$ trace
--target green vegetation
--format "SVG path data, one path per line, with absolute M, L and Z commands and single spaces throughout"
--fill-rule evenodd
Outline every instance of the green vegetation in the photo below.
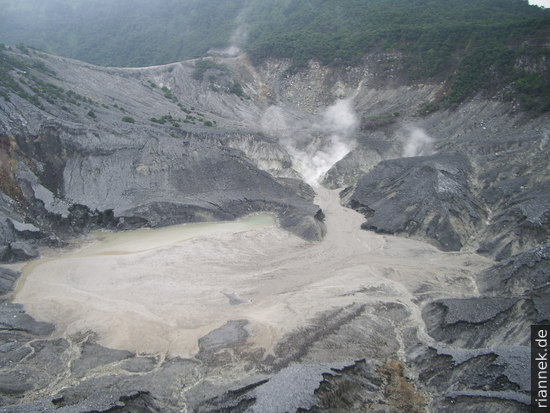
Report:
M 71 112 L 64 104 L 68 103 L 79 107 L 83 103 L 97 105 L 92 99 L 81 95 L 71 90 L 66 91 L 61 87 L 43 79 L 46 78 L 55 78 L 56 74 L 41 61 L 33 57 L 30 49 L 18 44 L 17 49 L 23 49 L 28 56 L 20 57 L 14 55 L 4 47 L 0 47 L 0 94 L 6 101 L 10 100 L 10 93 L 15 94 L 33 104 L 41 109 L 45 109 L 43 102 L 60 106 L 64 111 Z
M 482 90 L 492 93 L 509 84 L 515 85 L 514 95 L 527 107 L 546 111 L 550 110 L 550 75 L 547 68 L 533 77 L 529 67 L 518 67 L 518 61 L 530 62 L 532 67 L 550 58 L 550 51 L 544 43 L 550 29 L 550 11 L 535 7 L 522 0 L 341 0 L 334 2 L 319 0 L 291 0 L 285 3 L 273 2 L 266 6 L 262 20 L 251 27 L 246 49 L 256 64 L 269 57 L 287 58 L 292 61 L 291 71 L 298 70 L 313 58 L 325 64 L 352 65 L 358 64 L 366 53 L 390 53 L 398 57 L 393 73 L 408 82 L 429 81 L 447 81 L 447 93 L 427 109 L 458 103 Z M 393 62 L 381 58 L 379 70 L 389 69 Z
M 300 70 L 312 59 L 331 65 L 357 65 L 368 54 L 376 54 L 379 73 L 390 73 L 404 82 L 445 81 L 447 91 L 434 102 L 428 102 L 424 111 L 456 104 L 482 91 L 490 96 L 501 94 L 507 84 L 511 86 L 503 99 L 518 99 L 526 109 L 550 111 L 549 73 L 547 66 L 550 56 L 547 40 L 550 29 L 550 10 L 528 5 L 526 0 L 181 0 L 59 0 L 48 2 L 37 0 L 3 0 L 3 14 L 0 18 L 0 39 L 13 44 L 23 42 L 57 54 L 65 55 L 98 64 L 121 66 L 135 66 L 167 63 L 205 55 L 210 48 L 226 47 L 239 22 L 245 22 L 249 40 L 241 46 L 257 65 L 268 58 L 282 58 L 291 60 L 290 71 Z M 198 80 L 208 80 L 209 88 L 245 98 L 242 87 L 230 79 L 226 68 L 211 59 L 201 59 L 196 64 L 193 77 Z M 32 50 L 20 44 L 19 48 L 23 53 L 32 54 Z M 176 102 L 172 94 L 165 92 L 167 98 Z
M 96 119 L 96 115 L 94 111 L 92 110 L 90 110 L 87 114 L 87 116 L 92 117 L 90 118 Z
M 29 50 L 24 44 L 20 43 L 16 45 L 17 49 L 18 49 L 22 52 L 27 55 L 30 55 L 30 51 Z
M 367 121 L 375 121 L 393 119 L 399 117 L 400 113 L 398 112 L 394 112 L 390 113 L 381 115 L 374 116 L 370 116 L 365 119 Z
M 203 80 L 205 72 L 209 71 L 213 71 L 216 75 L 211 73 L 212 78 L 210 79 L 215 79 L 217 75 L 218 75 L 230 72 L 226 65 L 220 64 L 208 59 L 201 59 L 195 63 L 195 67 L 193 72 L 192 77 L 197 80 Z
M 231 71 L 226 65 L 217 63 L 215 61 L 208 59 L 201 59 L 195 63 L 195 67 L 192 76 L 195 80 L 204 80 L 205 74 L 208 74 L 207 78 L 209 90 L 210 89 L 216 92 L 222 92 L 236 95 L 241 98 L 248 98 L 243 89 L 241 84 L 231 78 Z
M 66 93 L 68 99 L 67 101 L 75 105 L 80 106 L 80 102 L 82 102 L 90 104 L 97 105 L 98 104 L 91 99 L 87 97 L 81 95 L 71 90 L 67 90 Z
M 150 120 L 155 123 L 161 124 L 170 123 L 175 127 L 179 127 L 179 125 L 178 121 L 181 121 L 181 119 L 174 118 L 172 115 L 168 114 L 169 115 L 164 115 L 158 119 L 153 117 Z
M 167 63 L 202 56 L 212 47 L 225 47 L 235 27 L 235 20 L 244 7 L 250 4 L 250 0 L 58 0 L 51 1 L 34 0 L 1 0 L 0 39 L 7 44 L 25 43 L 51 53 L 70 57 L 100 65 L 133 67 Z
M 426 116 L 440 109 L 440 105 L 438 103 L 434 102 L 424 102 L 420 107 L 418 111 L 420 116 Z
M 179 102 L 178 101 L 177 97 L 174 95 L 173 94 L 171 90 L 166 86 L 162 86 L 162 88 L 161 89 L 164 94 L 164 98 L 165 97 L 175 103 Z
M 186 113 L 188 113 L 185 118 L 177 118 L 170 114 L 164 115 L 159 118 L 152 117 L 150 120 L 151 122 L 159 124 L 165 124 L 169 123 L 174 127 L 179 128 L 181 125 L 181 123 L 197 125 L 197 122 L 201 123 L 205 126 L 214 126 L 217 122 L 206 119 L 204 114 L 197 112 L 195 112 L 185 108 Z M 193 112 L 196 114 L 192 115 Z
M 128 116 L 124 116 L 122 119 L 123 122 L 132 123 L 132 124 L 135 123 L 135 119 L 131 118 L 133 117 Z
M 229 92 L 238 96 L 239 97 L 243 98 L 247 97 L 241 85 L 237 81 L 233 81 L 233 82 L 229 88 Z
M 119 110 L 124 113 L 126 113 L 126 109 L 124 107 L 120 106 L 119 105 L 115 103 L 114 105 L 113 103 L 113 107 Z

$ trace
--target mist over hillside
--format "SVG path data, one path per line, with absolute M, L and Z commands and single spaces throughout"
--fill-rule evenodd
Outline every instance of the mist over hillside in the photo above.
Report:
M 411 82 L 448 80 L 448 91 L 438 99 L 438 104 L 448 105 L 460 102 L 481 90 L 494 94 L 504 86 L 513 83 L 513 93 L 519 96 L 526 108 L 545 112 L 550 109 L 549 73 L 536 70 L 537 62 L 548 57 L 548 50 L 543 47 L 550 28 L 550 10 L 530 5 L 524 0 L 372 0 L 368 1 L 344 0 L 336 2 L 317 0 L 188 0 L 180 1 L 138 0 L 49 0 L 5 0 L 1 2 L 0 25 L 0 41 L 11 44 L 23 43 L 53 53 L 101 65 L 130 67 L 163 64 L 203 56 L 213 50 L 231 52 L 242 48 L 257 63 L 269 58 L 283 58 L 292 60 L 291 70 L 300 70 L 311 58 L 325 64 L 358 65 L 365 54 L 376 52 L 400 54 L 400 63 L 392 75 L 403 77 Z M 524 62 L 523 67 L 516 64 L 519 58 Z M 425 108 L 434 111 L 436 105 Z
M 105 66 L 142 66 L 167 63 L 204 55 L 210 48 L 223 46 L 234 29 L 234 21 L 247 0 L 210 0 L 206 1 L 190 0 L 175 1 L 147 0 L 52 0 L 44 1 L 30 0 L 16 1 L 6 0 L 1 3 L 0 22 L 0 37 L 4 43 L 16 44 L 21 42 L 57 54 Z

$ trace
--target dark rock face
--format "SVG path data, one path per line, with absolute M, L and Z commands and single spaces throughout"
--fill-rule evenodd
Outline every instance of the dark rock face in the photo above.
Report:
M 534 248 L 505 260 L 486 270 L 481 273 L 478 278 L 478 288 L 483 294 L 492 295 L 508 295 L 521 296 L 533 293 L 537 295 L 544 296 L 550 293 L 550 285 L 548 281 L 550 278 L 550 244 L 547 243 Z
M 36 249 L 24 242 L 12 242 L 9 246 L 11 256 L 14 261 L 24 261 L 38 257 L 39 253 Z
M 486 241 L 479 248 L 480 253 L 492 252 L 496 259 L 500 260 L 516 253 L 546 242 L 550 239 L 550 188 L 550 182 L 543 182 L 531 186 L 525 178 L 502 181 L 483 192 L 486 203 L 500 206 L 500 212 L 494 217 L 485 234 Z
M 352 193 L 345 196 L 346 205 L 364 214 L 367 219 L 361 228 L 383 233 L 394 234 L 405 233 L 409 235 L 434 241 L 439 248 L 445 251 L 458 251 L 464 246 L 483 218 L 483 210 L 469 189 L 468 178 L 471 168 L 466 158 L 460 155 L 434 155 L 429 157 L 417 157 L 396 159 L 382 162 L 360 179 Z
M 230 347 L 235 347 L 244 343 L 249 335 L 246 329 L 248 322 L 247 320 L 231 320 L 221 327 L 212 331 L 198 340 L 199 352 L 197 358 L 211 365 L 223 365 L 228 356 L 223 350 Z
M 334 189 L 354 185 L 363 175 L 372 169 L 383 160 L 399 158 L 401 153 L 401 148 L 395 143 L 388 139 L 387 134 L 378 131 L 373 133 L 360 135 L 357 139 L 357 147 L 338 162 L 327 172 L 323 178 L 323 186 Z
M 89 338 L 81 344 L 80 358 L 71 364 L 71 370 L 74 375 L 78 377 L 84 377 L 89 374 L 90 371 L 100 367 L 132 358 L 134 356 L 131 352 L 106 348 L 94 342 Z
M 405 156 L 407 145 L 414 141 L 414 130 L 420 131 L 420 136 L 429 140 L 432 153 L 443 156 L 460 156 L 466 159 L 469 166 L 464 172 L 465 180 L 457 180 L 478 210 L 479 220 L 469 218 L 467 209 L 462 211 L 458 225 L 451 224 L 455 231 L 469 221 L 473 221 L 451 243 L 459 246 L 458 242 L 500 261 L 546 242 L 549 238 L 548 207 L 550 174 L 548 152 L 549 117 L 526 115 L 501 102 L 479 98 L 451 110 L 439 111 L 423 117 L 419 117 L 415 106 L 406 98 L 411 89 L 399 90 L 404 96 L 392 96 L 388 100 L 388 91 L 372 100 L 362 97 L 360 103 L 368 115 L 364 119 L 356 148 L 343 159 L 335 164 L 327 174 L 325 182 L 332 187 L 349 186 L 348 195 L 356 189 L 360 191 L 359 183 L 364 175 L 372 172 L 378 162 Z M 427 234 L 426 228 L 418 233 L 413 227 L 418 224 L 427 228 L 428 222 L 418 223 L 406 209 L 397 208 L 396 214 L 403 215 L 403 221 L 412 223 L 413 228 L 398 224 L 397 234 L 430 239 L 437 245 L 441 246 L 434 233 Z M 422 192 L 432 200 L 425 199 L 421 203 L 440 202 L 440 195 L 436 193 Z M 381 186 L 369 181 L 369 190 L 381 191 Z M 385 227 L 385 223 L 377 222 L 372 228 L 367 221 L 367 226 L 374 230 Z M 365 121 L 370 119 L 392 120 L 389 124 Z M 394 196 L 390 188 L 386 188 L 388 195 Z M 428 155 L 419 151 L 413 155 Z M 393 117 L 394 112 L 399 112 L 399 116 Z
M 411 362 L 419 373 L 419 379 L 426 388 L 434 389 L 443 396 L 433 404 L 437 411 L 451 408 L 469 412 L 485 411 L 528 412 L 530 403 L 530 327 L 534 324 L 548 324 L 550 320 L 550 300 L 548 296 L 548 271 L 549 265 L 548 245 L 543 245 L 514 256 L 481 272 L 477 278 L 480 297 L 436 300 L 425 306 L 422 313 L 428 333 L 438 342 L 429 350 L 425 351 Z
M 16 282 L 20 274 L 18 272 L 14 271 L 4 268 L 0 267 L 0 296 L 6 295 L 13 290 Z
M 50 334 L 54 331 L 54 325 L 47 323 L 35 321 L 32 317 L 25 313 L 22 305 L 16 304 L 5 304 L 0 307 L 0 326 L 8 330 L 16 330 L 39 336 L 46 336 Z
M 538 313 L 532 300 L 511 296 L 499 298 L 488 297 L 434 301 L 423 310 L 423 315 L 429 334 L 436 339 L 437 343 L 411 361 L 423 386 L 440 395 L 433 405 L 437 412 L 458 404 L 463 411 L 529 411 L 530 397 L 530 377 L 528 368 L 530 357 L 529 339 L 530 335 L 530 326 L 535 323 L 547 323 L 548 319 Z
M 131 391 L 124 393 L 116 391 L 108 391 L 101 394 L 97 394 L 76 403 L 67 402 L 66 397 L 62 396 L 30 403 L 26 403 L 15 406 L 10 406 L 6 408 L 0 408 L 0 412 L 10 412 L 17 413 L 36 412 L 51 413 L 55 412 L 78 413 L 106 412 L 147 413 L 160 413 L 163 411 L 147 392 Z
M 206 85 L 192 79 L 193 63 L 186 63 L 169 72 L 155 69 L 125 70 L 99 68 L 32 51 L 18 57 L 32 64 L 39 61 L 51 70 L 44 72 L 32 72 L 33 77 L 22 82 L 43 82 L 56 92 L 56 97 L 51 97 L 36 105 L 14 94 L 10 99 L 0 99 L 0 262 L 18 261 L 36 257 L 36 247 L 62 245 L 62 240 L 96 228 L 124 229 L 146 226 L 154 227 L 189 222 L 237 218 L 254 212 L 269 211 L 279 215 L 281 225 L 306 239 L 319 240 L 323 235 L 323 224 L 314 218 L 320 209 L 313 204 L 309 189 L 299 182 L 289 154 L 276 140 L 251 131 L 260 115 L 257 101 L 244 102 L 238 96 L 219 94 L 208 96 Z M 175 95 L 167 99 L 166 93 L 150 85 L 158 82 L 173 89 Z M 172 119 L 165 125 L 150 119 Z M 121 118 L 132 118 L 135 123 L 122 122 Z M 241 123 L 239 117 L 250 120 Z
M 503 345 L 527 345 L 530 334 L 530 325 L 535 323 L 544 321 L 538 314 L 532 301 L 512 297 L 507 298 L 478 298 L 437 301 L 432 303 L 423 310 L 423 317 L 427 324 L 429 333 L 438 340 L 447 344 L 467 348 L 479 348 L 485 345 L 492 346 L 496 344 Z M 466 309 L 475 312 L 476 316 L 469 319 Z M 464 316 L 461 311 L 465 311 Z
M 21 151 L 15 156 L 27 163 L 20 163 L 14 173 L 27 207 L 23 210 L 7 196 L 3 196 L 0 210 L 2 246 L 1 257 L 3 261 L 18 261 L 37 257 L 36 246 L 52 244 L 57 237 L 75 235 L 94 228 L 118 228 L 125 229 L 143 226 L 157 227 L 187 222 L 234 219 L 257 211 L 271 211 L 279 215 L 282 226 L 307 239 L 320 240 L 323 234 L 323 224 L 314 217 L 320 209 L 311 203 L 312 197 L 298 185 L 292 185 L 287 181 L 281 184 L 270 174 L 259 169 L 240 151 L 223 146 L 215 139 L 203 139 L 190 133 L 178 138 L 162 136 L 149 137 L 136 129 L 133 141 L 123 137 L 105 136 L 103 131 L 84 129 L 69 129 L 63 125 L 50 122 L 45 136 L 57 136 L 49 140 L 48 150 L 63 154 L 63 160 L 51 165 L 44 162 L 37 154 L 43 154 L 44 148 L 35 146 L 34 141 L 44 144 L 40 136 L 18 136 L 16 142 Z M 59 168 L 55 173 L 42 174 L 33 172 L 39 168 Z

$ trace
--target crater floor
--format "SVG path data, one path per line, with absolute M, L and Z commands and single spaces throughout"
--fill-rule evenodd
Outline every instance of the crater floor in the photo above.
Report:
M 142 353 L 192 357 L 198 353 L 200 338 L 234 320 L 243 320 L 249 346 L 262 348 L 268 355 L 285 335 L 311 325 L 311 321 L 324 312 L 356 304 L 365 305 L 396 302 L 406 307 L 410 318 L 406 325 L 425 331 L 420 312 L 422 298 L 458 298 L 478 295 L 473 275 L 491 262 L 471 252 L 445 253 L 423 242 L 382 235 L 360 230 L 362 215 L 340 205 L 338 191 L 317 188 L 317 202 L 326 214 L 327 235 L 321 243 L 305 241 L 275 226 L 270 216 L 260 215 L 235 223 L 197 224 L 153 230 L 142 230 L 120 233 L 100 233 L 95 241 L 82 247 L 28 264 L 14 298 L 36 319 L 55 323 L 57 336 L 66 337 L 80 332 L 95 331 L 102 345 Z M 422 334 L 426 344 L 433 340 L 427 335 Z

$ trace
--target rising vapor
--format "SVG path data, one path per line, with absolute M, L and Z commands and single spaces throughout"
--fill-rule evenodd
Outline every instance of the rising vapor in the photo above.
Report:
M 241 49 L 246 42 L 248 38 L 248 26 L 246 22 L 246 17 L 248 14 L 250 6 L 242 9 L 235 19 L 234 22 L 237 26 L 231 35 L 229 40 L 229 44 L 226 48 L 220 49 L 213 49 L 209 50 L 209 54 L 224 56 L 229 57 L 233 57 L 237 56 L 242 53 Z
M 414 126 L 408 126 L 406 129 L 406 133 L 405 140 L 403 148 L 403 157 L 410 157 L 431 155 L 433 147 L 434 139 L 427 134 L 424 130 L 418 127 Z
M 279 107 L 273 106 L 267 110 L 262 118 L 262 130 L 267 134 L 278 137 L 281 144 L 285 146 L 295 162 L 294 167 L 303 177 L 306 182 L 312 185 L 318 185 L 322 177 L 334 164 L 340 160 L 352 150 L 355 144 L 353 136 L 359 123 L 352 105 L 352 99 L 340 99 L 330 106 L 318 117 L 311 122 L 306 122 L 302 120 L 293 119 L 289 113 L 285 112 Z

